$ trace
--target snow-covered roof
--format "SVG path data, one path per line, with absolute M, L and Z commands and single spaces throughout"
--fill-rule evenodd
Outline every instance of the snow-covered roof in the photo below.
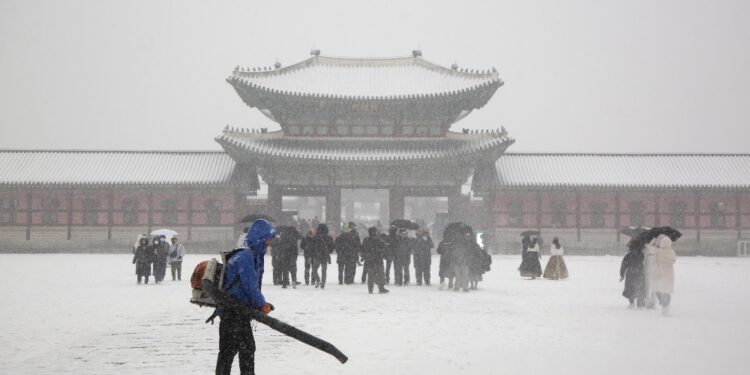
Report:
M 285 67 L 273 68 L 237 68 L 228 79 L 231 84 L 290 95 L 319 95 L 327 97 L 364 99 L 365 98 L 391 98 L 454 94 L 489 86 L 499 86 L 503 84 L 494 68 L 481 71 L 447 68 L 424 60 L 416 50 L 412 56 L 392 58 L 346 58 L 315 55 L 299 63 Z
M 226 149 L 238 149 L 259 158 L 282 158 L 288 160 L 364 162 L 412 161 L 470 156 L 486 150 L 506 147 L 515 141 L 502 131 L 480 133 L 447 133 L 446 137 L 386 137 L 335 137 L 317 138 L 284 136 L 282 132 L 258 133 L 245 130 L 225 129 L 222 135 L 215 139 Z
M 0 150 L 0 185 L 124 185 L 221 184 L 230 182 L 236 163 L 226 153 L 219 151 L 197 152 L 125 151 L 73 151 L 49 150 L 45 151 L 19 150 Z
M 646 188 L 750 188 L 750 155 L 746 154 L 580 154 L 506 153 L 499 157 L 495 165 L 499 186 L 512 187 L 623 187 Z

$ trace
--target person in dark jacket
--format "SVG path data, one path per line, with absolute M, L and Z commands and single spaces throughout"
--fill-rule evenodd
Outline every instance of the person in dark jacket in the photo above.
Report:
M 136 266 L 137 283 L 141 284 L 142 278 L 145 278 L 145 284 L 148 284 L 149 278 L 151 274 L 151 269 L 154 256 L 153 248 L 148 244 L 148 238 L 141 238 L 138 246 L 135 251 L 133 262 Z
M 535 237 L 530 240 L 527 248 L 524 251 L 522 248 L 523 260 L 519 269 L 521 277 L 530 277 L 532 280 L 542 276 L 542 270 L 540 261 L 541 255 L 541 247 L 539 238 Z
M 316 287 L 325 288 L 326 278 L 327 265 L 331 263 L 330 253 L 334 250 L 335 246 L 333 240 L 329 234 L 328 228 L 326 224 L 321 223 L 317 226 L 315 235 L 312 238 L 307 245 L 308 249 L 311 253 L 312 263 L 312 273 L 311 278 Z M 318 273 L 318 269 L 321 268 L 321 273 L 319 277 Z
M 394 266 L 395 264 L 394 273 L 394 283 L 399 286 L 404 285 L 408 285 L 410 277 L 409 272 L 409 266 L 411 262 L 411 257 L 413 249 L 413 241 L 408 237 L 405 229 L 399 229 L 395 242 Z
M 416 232 L 417 239 L 413 240 L 414 245 L 413 252 L 415 275 L 416 285 L 422 285 L 423 279 L 426 286 L 430 286 L 430 273 L 432 249 L 434 247 L 434 243 L 426 230 L 421 229 Z
M 161 283 L 166 275 L 167 261 L 169 253 L 169 244 L 165 240 L 165 236 L 160 236 L 153 239 L 154 260 L 153 269 L 155 283 Z
M 486 250 L 481 247 L 474 239 L 476 234 L 472 232 L 469 239 L 470 250 L 469 273 L 469 279 L 470 289 L 476 290 L 478 287 L 478 282 L 482 280 L 482 274 L 490 270 L 492 261 L 491 257 Z
M 274 309 L 272 305 L 266 301 L 261 291 L 262 278 L 264 269 L 264 256 L 271 239 L 277 234 L 275 229 L 268 221 L 260 219 L 254 222 L 249 229 L 243 248 L 235 250 L 228 256 L 223 283 L 226 289 L 227 294 L 246 306 L 257 309 L 266 314 Z M 252 320 L 239 309 L 228 306 L 223 306 L 217 309 L 217 313 L 220 317 L 219 334 L 219 350 L 216 368 L 216 375 L 230 374 L 234 357 L 239 354 L 239 365 L 241 374 L 254 374 L 254 360 L 255 344 L 251 322 Z
M 640 246 L 631 246 L 632 240 L 629 244 L 629 250 L 622 260 L 620 271 L 620 281 L 625 281 L 625 286 L 622 295 L 629 300 L 629 308 L 637 307 L 641 308 L 645 307 L 645 299 L 646 295 L 645 284 L 644 261 L 645 257 Z
M 297 270 L 296 263 L 298 255 L 298 243 L 301 238 L 299 231 L 294 226 L 284 226 L 279 228 L 280 236 L 272 242 L 273 251 L 278 253 L 279 260 L 278 263 L 281 269 L 281 282 L 282 288 L 286 288 L 290 285 L 296 288 L 297 283 Z
M 309 285 L 310 281 L 310 273 L 312 266 L 312 261 L 311 250 L 309 250 L 309 246 L 315 233 L 313 229 L 307 229 L 307 235 L 300 241 L 300 247 L 303 251 L 304 265 L 304 277 L 305 285 Z
M 390 292 L 384 287 L 383 260 L 386 246 L 381 237 L 376 227 L 372 227 L 368 229 L 368 237 L 364 239 L 361 248 L 362 259 L 364 263 L 364 272 L 367 277 L 368 293 L 373 293 L 374 286 L 376 283 L 380 294 Z
M 455 274 L 452 263 L 452 250 L 454 246 L 455 236 L 453 233 L 446 231 L 444 234 L 443 239 L 439 244 L 436 251 L 440 256 L 439 267 L 440 289 L 442 290 L 445 286 L 445 280 L 448 280 L 447 288 L 452 289 Z
M 341 228 L 343 233 L 336 238 L 335 243 L 335 247 L 337 255 L 338 273 L 339 285 L 346 283 L 348 285 L 353 284 L 356 272 L 357 255 L 361 244 L 359 236 L 356 230 L 356 224 L 351 222 Z

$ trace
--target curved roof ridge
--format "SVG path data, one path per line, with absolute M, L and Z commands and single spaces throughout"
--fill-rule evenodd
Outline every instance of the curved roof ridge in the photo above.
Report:
M 507 152 L 503 155 L 514 156 L 583 156 L 616 157 L 668 157 L 672 156 L 687 157 L 693 156 L 698 157 L 725 157 L 729 156 L 744 157 L 750 157 L 750 153 L 692 153 L 688 152 L 668 153 L 641 153 L 635 152 L 615 153 L 593 152 Z
M 0 153 L 111 153 L 115 154 L 119 153 L 126 154 L 225 154 L 225 151 L 221 150 L 133 150 L 111 149 L 8 149 L 0 148 Z

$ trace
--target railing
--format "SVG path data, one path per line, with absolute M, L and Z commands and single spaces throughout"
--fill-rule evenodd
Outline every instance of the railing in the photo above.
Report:
M 750 240 L 738 240 L 737 243 L 737 256 L 742 257 L 750 256 Z

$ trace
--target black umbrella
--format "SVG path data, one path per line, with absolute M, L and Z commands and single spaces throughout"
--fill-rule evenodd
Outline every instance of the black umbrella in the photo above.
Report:
M 392 221 L 390 225 L 395 227 L 398 228 L 404 229 L 415 230 L 419 229 L 419 225 L 412 221 L 407 219 L 396 219 Z
M 526 231 L 525 231 L 520 234 L 523 237 L 529 236 L 528 237 L 538 236 L 540 235 L 540 231 L 536 230 L 528 230 Z
M 631 240 L 628 244 L 628 247 L 633 248 L 642 249 L 646 244 L 650 242 L 655 238 L 661 235 L 665 235 L 673 241 L 675 241 L 680 238 L 682 234 L 677 230 L 668 226 L 663 227 L 658 227 L 652 228 L 641 233 L 636 237 Z
M 256 221 L 257 220 L 261 219 L 266 220 L 270 222 L 275 223 L 275 220 L 271 217 L 267 215 L 263 214 L 251 214 L 244 216 L 240 221 L 240 223 L 251 223 Z
M 620 233 L 627 236 L 632 238 L 636 238 L 641 234 L 651 229 L 651 228 L 647 227 L 637 226 L 631 226 L 627 227 L 623 227 L 620 231 Z

